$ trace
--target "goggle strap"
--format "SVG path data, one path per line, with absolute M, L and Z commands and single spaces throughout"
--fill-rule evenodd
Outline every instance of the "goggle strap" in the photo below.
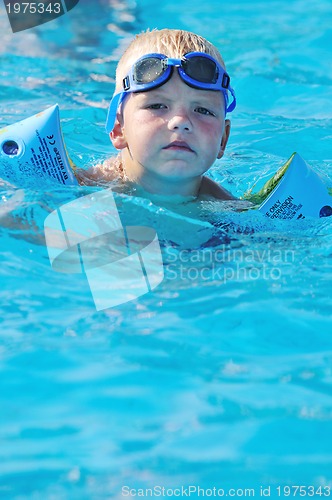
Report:
M 105 127 L 108 134 L 112 132 L 116 119 L 116 117 L 117 111 L 125 96 L 125 92 L 120 92 L 114 96 L 109 107 L 106 123 Z
M 123 80 L 123 87 L 124 91 L 128 91 L 130 88 L 130 81 L 129 76 L 126 76 Z
M 236 98 L 235 93 L 232 87 L 230 87 L 229 85 L 228 90 L 231 94 L 233 98 L 233 100 L 229 106 L 227 107 L 226 112 L 226 113 L 230 113 L 231 112 L 235 109 L 236 105 Z
M 223 73 L 225 74 L 223 75 L 221 84 L 223 88 L 228 89 L 230 84 L 230 78 L 228 74 L 227 73 Z

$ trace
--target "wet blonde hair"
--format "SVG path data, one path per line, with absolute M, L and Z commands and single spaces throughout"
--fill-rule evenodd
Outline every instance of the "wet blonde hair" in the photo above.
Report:
M 130 68 L 134 63 L 138 59 L 144 55 L 155 52 L 164 54 L 172 58 L 180 58 L 186 53 L 195 51 L 206 53 L 210 55 L 220 62 L 225 69 L 225 64 L 219 51 L 215 46 L 203 37 L 188 31 L 172 29 L 166 29 L 158 30 L 156 29 L 151 31 L 147 31 L 137 35 L 125 51 L 118 64 L 116 72 L 116 86 L 115 93 L 123 91 L 122 82 Z

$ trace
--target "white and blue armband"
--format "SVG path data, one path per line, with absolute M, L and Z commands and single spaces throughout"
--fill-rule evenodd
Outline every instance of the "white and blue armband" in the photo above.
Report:
M 0 177 L 16 185 L 21 186 L 29 181 L 35 184 L 37 179 L 53 179 L 61 184 L 74 185 L 78 183 L 74 174 L 74 166 L 67 153 L 61 130 L 59 108 L 57 104 L 41 112 L 21 121 L 0 129 Z
M 331 190 L 325 184 L 321 177 L 309 167 L 299 154 L 294 153 L 287 161 L 276 173 L 273 177 L 269 179 L 257 193 L 253 193 L 255 186 L 244 195 L 244 199 L 248 200 L 254 203 L 257 209 L 270 219 L 284 219 L 282 220 L 301 219 L 308 217 L 318 218 L 332 216 L 332 201 Z

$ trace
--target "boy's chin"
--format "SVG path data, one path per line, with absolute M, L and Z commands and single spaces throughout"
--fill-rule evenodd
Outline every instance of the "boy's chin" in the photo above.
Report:
M 163 165 L 162 169 L 155 169 L 154 172 L 155 174 L 163 177 L 169 180 L 183 180 L 190 179 L 194 177 L 198 177 L 203 175 L 208 169 L 201 166 L 196 166 L 191 162 L 186 161 L 177 159 L 167 163 Z

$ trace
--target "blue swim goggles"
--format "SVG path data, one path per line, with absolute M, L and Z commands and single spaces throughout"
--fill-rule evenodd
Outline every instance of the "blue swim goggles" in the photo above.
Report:
M 136 61 L 127 75 L 123 80 L 123 91 L 115 95 L 110 104 L 106 124 L 106 130 L 108 134 L 113 130 L 116 118 L 117 110 L 129 92 L 138 92 L 150 90 L 160 86 L 167 82 L 170 78 L 174 67 L 178 67 L 178 72 L 183 81 L 191 87 L 206 90 L 215 90 L 222 91 L 225 99 L 225 107 L 226 113 L 233 111 L 236 105 L 236 99 L 234 91 L 230 85 L 230 77 L 221 65 L 211 56 L 205 53 L 199 52 L 190 52 L 181 59 L 169 58 L 163 54 L 153 53 L 145 55 Z M 233 101 L 228 105 L 228 91 L 232 95 Z

